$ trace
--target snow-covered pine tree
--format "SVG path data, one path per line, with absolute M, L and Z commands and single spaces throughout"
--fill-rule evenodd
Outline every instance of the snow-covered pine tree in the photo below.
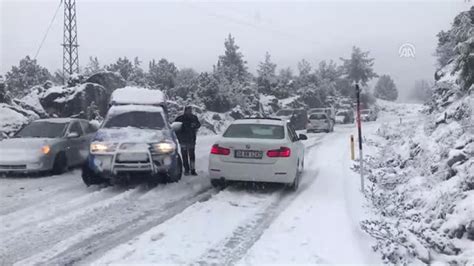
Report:
M 374 91 L 374 96 L 377 98 L 390 101 L 395 101 L 398 97 L 398 91 L 396 86 L 394 82 L 390 76 L 388 75 L 382 75 L 378 80 L 375 86 Z
M 86 76 L 90 76 L 99 72 L 103 71 L 104 69 L 100 64 L 100 63 L 97 57 L 94 57 L 90 56 L 89 59 L 89 61 L 84 69 L 84 75 Z
M 8 90 L 14 97 L 21 97 L 29 93 L 29 89 L 35 85 L 42 84 L 48 80 L 52 78 L 52 77 L 48 70 L 38 64 L 36 59 L 31 59 L 28 55 L 26 57 L 20 60 L 19 66 L 13 66 L 10 71 L 6 73 L 5 79 L 5 83 Z
M 276 69 L 277 65 L 275 63 L 271 62 L 271 58 L 270 53 L 266 52 L 264 61 L 259 63 L 257 70 L 257 80 L 258 92 L 270 95 L 274 95 L 274 91 L 277 84 Z
M 147 76 L 148 81 L 151 87 L 157 89 L 168 92 L 172 88 L 174 88 L 176 84 L 176 80 L 178 69 L 173 62 L 170 62 L 166 59 L 162 58 L 157 62 L 153 59 L 149 64 L 149 70 Z
M 368 81 L 369 81 L 373 78 L 377 77 L 377 74 L 373 71 L 374 59 L 369 57 L 369 52 L 364 52 L 359 48 L 354 46 L 352 50 L 351 58 L 349 59 L 340 58 L 343 62 L 343 72 L 350 81 L 352 83 L 359 83 L 363 86 L 366 86 Z

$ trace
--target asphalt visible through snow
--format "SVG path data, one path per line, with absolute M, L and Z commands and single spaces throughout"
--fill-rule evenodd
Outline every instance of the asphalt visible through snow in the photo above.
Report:
M 327 134 L 310 134 L 306 143 L 305 170 L 299 192 L 293 193 L 278 185 L 251 185 L 239 184 L 220 191 L 211 187 L 206 173 L 209 150 L 216 136 L 204 136 L 199 139 L 197 149 L 197 163 L 201 170 L 198 177 L 184 177 L 180 182 L 173 184 L 161 184 L 153 189 L 141 184 L 131 187 L 107 187 L 95 186 L 87 187 L 83 184 L 78 169 L 62 175 L 31 178 L 17 177 L 0 178 L 0 265 L 18 264 L 65 265 L 96 263 L 135 263 L 235 264 L 242 259 L 280 215 L 302 194 L 314 185 L 314 181 L 322 177 L 318 175 L 319 169 L 308 156 L 329 138 L 333 140 L 339 135 L 344 138 L 353 126 L 336 127 L 336 132 Z

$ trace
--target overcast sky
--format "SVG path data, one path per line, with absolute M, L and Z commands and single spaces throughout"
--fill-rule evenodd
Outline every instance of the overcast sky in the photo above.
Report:
M 331 1 L 287 2 L 265 1 L 261 2 L 235 1 L 231 3 L 184 1 L 167 2 L 159 1 L 100 1 L 76 0 L 77 4 L 79 51 L 81 68 L 87 63 L 89 56 L 97 56 L 102 64 L 108 64 L 121 56 L 133 57 L 138 56 L 144 63 L 145 69 L 150 59 L 166 58 L 180 67 L 191 67 L 199 71 L 209 71 L 223 52 L 223 41 L 230 32 L 234 36 L 253 73 L 267 50 L 279 68 L 290 67 L 296 72 L 296 63 L 304 58 L 316 67 L 319 61 L 332 59 L 340 63 L 339 57 L 349 57 L 353 45 L 369 51 L 375 59 L 375 69 L 378 74 L 388 74 L 392 76 L 403 94 L 413 86 L 414 80 L 422 78 L 432 80 L 436 62 L 433 54 L 437 43 L 436 35 L 439 31 L 448 29 L 455 15 L 469 8 L 473 3 L 468 0 L 436 1 Z M 46 1 L 0 0 L 1 23 L 0 28 L 0 73 L 5 73 L 22 58 L 27 55 L 34 56 L 60 0 Z M 51 72 L 62 68 L 62 46 L 63 15 L 62 6 L 37 58 L 40 64 L 48 68 Z M 405 43 L 413 44 L 416 49 L 415 58 L 399 57 L 399 47 Z

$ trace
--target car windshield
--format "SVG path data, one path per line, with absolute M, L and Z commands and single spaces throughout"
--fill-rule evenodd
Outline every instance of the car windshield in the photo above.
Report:
M 370 110 L 362 110 L 361 113 L 364 114 L 370 114 Z
M 229 138 L 242 138 L 263 139 L 283 139 L 285 135 L 284 134 L 284 127 L 279 125 L 250 124 L 231 124 L 228 128 L 222 137 Z
M 132 111 L 134 112 L 129 112 L 123 113 L 113 116 L 106 121 L 103 128 L 117 128 L 132 127 L 146 129 L 161 129 L 165 127 L 165 123 L 162 114 L 158 112 Z
M 58 123 L 42 121 L 38 121 L 30 124 L 25 127 L 18 132 L 15 136 L 17 138 L 58 138 L 63 136 L 68 123 Z
M 276 115 L 279 116 L 287 116 L 292 115 L 293 111 L 294 110 L 281 110 L 277 112 Z
M 309 119 L 314 120 L 323 120 L 327 119 L 327 118 L 325 114 L 318 113 L 310 115 Z
M 345 112 L 339 112 L 338 111 L 337 116 L 344 116 L 348 114 Z

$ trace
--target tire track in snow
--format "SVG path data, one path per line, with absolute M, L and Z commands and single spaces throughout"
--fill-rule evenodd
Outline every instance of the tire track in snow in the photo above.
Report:
M 48 221 L 39 228 L 29 228 L 20 234 L 7 239 L 7 243 L 1 243 L 0 252 L 7 256 L 7 262 L 16 262 L 23 260 L 18 264 L 73 264 L 100 251 L 104 251 L 126 240 L 145 230 L 159 222 L 170 218 L 180 212 L 185 208 L 204 198 L 206 193 L 211 190 L 209 185 L 203 186 L 203 179 L 196 179 L 173 184 L 161 185 L 151 190 L 147 190 L 142 187 L 119 194 L 108 200 L 96 202 L 96 206 L 80 209 L 63 217 L 59 217 L 53 221 Z M 50 262 L 53 260 L 58 263 Z
M 65 265 L 86 264 L 91 262 L 99 257 L 104 253 L 114 247 L 122 243 L 126 242 L 156 226 L 161 224 L 179 214 L 192 205 L 198 202 L 205 202 L 218 192 L 212 188 L 207 188 L 185 199 L 180 199 L 174 202 L 171 202 L 160 207 L 149 211 L 126 222 L 117 227 L 107 231 L 103 231 L 88 238 L 80 241 L 70 246 L 65 250 L 59 253 L 50 259 L 41 262 L 40 264 L 51 265 Z M 71 244 L 70 240 L 65 243 Z
M 49 187 L 48 184 L 39 184 L 41 187 L 31 189 L 23 188 L 29 186 L 26 184 L 20 188 L 15 188 L 25 194 L 26 199 L 22 200 L 16 195 L 12 194 L 12 191 L 8 191 L 2 192 L 2 197 L 7 199 L 1 199 L 2 203 L 1 205 L 0 216 L 4 216 L 23 209 L 30 208 L 42 203 L 46 200 L 50 200 L 55 198 L 59 196 L 70 195 L 70 193 L 78 190 L 83 187 L 83 183 L 77 182 L 71 183 L 67 182 L 64 184 L 53 184 Z M 8 188 L 6 183 L 13 180 L 1 180 L 5 185 L 2 189 L 2 191 Z M 12 198 L 11 202 L 7 202 L 9 198 Z M 65 182 L 63 181 L 59 180 L 58 183 Z M 61 177 L 69 178 L 65 176 Z
M 18 229 L 32 226 L 55 218 L 59 216 L 64 216 L 79 209 L 87 207 L 87 205 L 93 204 L 97 202 L 106 200 L 119 195 L 119 193 L 126 192 L 122 189 L 113 187 L 104 187 L 100 188 L 82 188 L 74 193 L 64 193 L 28 207 L 22 208 L 19 210 L 0 217 L 4 222 L 0 224 L 0 234 L 4 234 Z M 61 201 L 60 205 L 56 204 Z M 50 211 L 45 212 L 46 209 Z
M 283 211 L 292 203 L 294 199 L 314 182 L 318 173 L 313 172 L 310 179 L 302 184 L 296 193 L 289 192 L 284 189 L 277 192 L 278 194 L 275 200 L 268 205 L 260 212 L 259 212 L 253 217 L 247 220 L 236 228 L 230 237 L 226 238 L 217 245 L 210 249 L 193 264 L 200 265 L 235 265 L 259 239 L 264 232 Z M 309 172 L 305 172 L 304 176 L 309 176 Z

